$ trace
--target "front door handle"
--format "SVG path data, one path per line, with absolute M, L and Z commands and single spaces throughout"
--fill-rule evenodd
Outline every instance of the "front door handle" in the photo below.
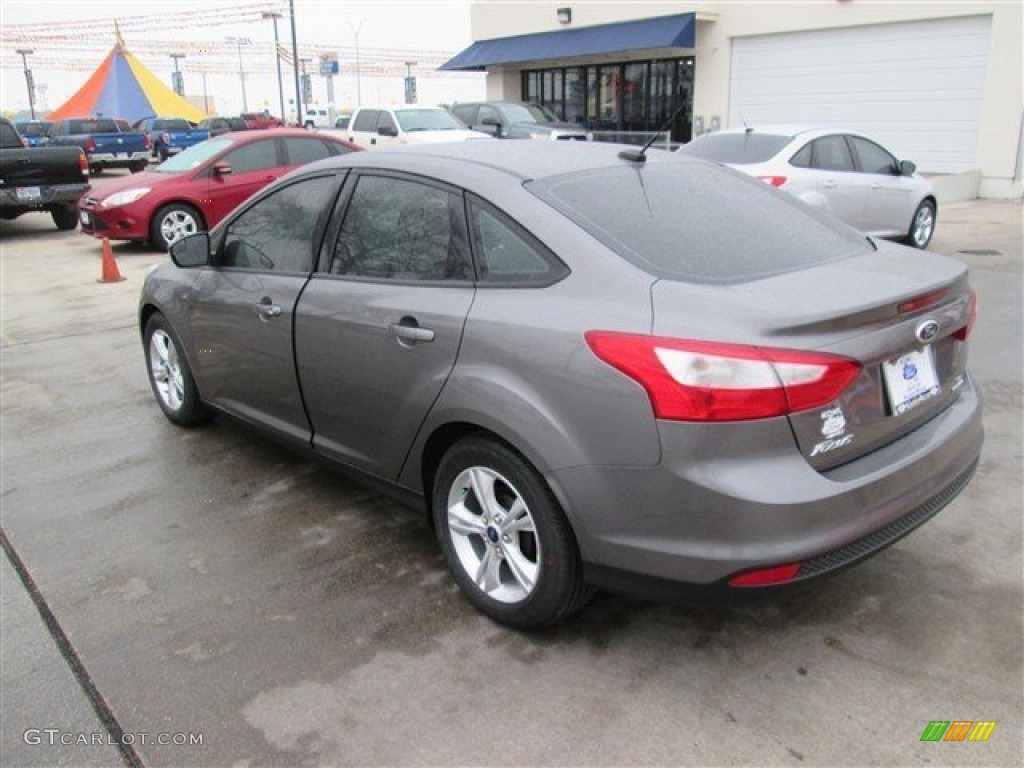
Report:
M 263 321 L 264 320 L 281 316 L 282 310 L 279 305 L 273 303 L 270 297 L 264 296 L 257 305 L 257 311 Z
M 435 334 L 433 330 L 426 328 L 419 327 L 416 323 L 415 319 L 406 317 L 399 323 L 389 325 L 389 332 L 401 343 L 407 346 L 421 342 L 432 342 L 435 338 Z

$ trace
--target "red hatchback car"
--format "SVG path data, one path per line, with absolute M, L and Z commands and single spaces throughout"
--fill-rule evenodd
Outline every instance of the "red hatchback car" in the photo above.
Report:
M 170 244 L 187 235 L 211 228 L 244 200 L 274 180 L 302 164 L 362 149 L 356 145 L 330 135 L 314 134 L 302 129 L 279 129 L 272 131 L 226 133 L 195 145 L 148 171 L 114 180 L 83 195 L 78 204 L 82 231 L 95 237 L 122 240 L 150 241 L 155 247 L 166 250 Z

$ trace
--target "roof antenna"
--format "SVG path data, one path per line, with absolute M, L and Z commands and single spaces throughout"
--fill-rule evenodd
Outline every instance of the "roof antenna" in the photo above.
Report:
M 746 134 L 749 134 L 753 132 L 753 128 L 748 125 L 743 116 L 742 112 L 739 112 L 740 119 L 743 124 Z
M 629 150 L 620 151 L 618 155 L 622 159 L 638 163 L 644 163 L 646 160 L 646 152 L 662 132 L 666 131 L 676 119 L 686 105 L 684 102 L 674 111 L 669 119 L 658 129 L 647 143 L 639 151 Z

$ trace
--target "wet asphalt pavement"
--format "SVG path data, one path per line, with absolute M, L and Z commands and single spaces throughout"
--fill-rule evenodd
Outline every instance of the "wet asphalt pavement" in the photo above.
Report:
M 168 423 L 154 402 L 146 378 L 134 310 L 146 268 L 166 257 L 137 245 L 114 245 L 124 283 L 100 284 L 100 243 L 78 233 L 58 233 L 46 215 L 0 223 L 2 266 L 2 524 L 11 550 L 53 621 L 45 624 L 8 558 L 3 558 L 3 704 L 1 765 L 218 765 L 823 765 L 1020 765 L 1022 761 L 1022 226 L 1020 202 L 982 201 L 944 208 L 932 249 L 970 262 L 981 305 L 971 353 L 972 370 L 986 397 L 986 445 L 979 473 L 960 498 L 917 532 L 861 566 L 797 592 L 736 604 L 653 605 L 600 595 L 581 615 L 533 636 L 505 630 L 477 614 L 459 597 L 424 519 L 224 419 L 203 430 L 183 430 Z M 931 720 L 990 720 L 998 723 L 986 743 L 921 743 L 922 732 Z M 83 735 L 102 744 L 60 744 Z

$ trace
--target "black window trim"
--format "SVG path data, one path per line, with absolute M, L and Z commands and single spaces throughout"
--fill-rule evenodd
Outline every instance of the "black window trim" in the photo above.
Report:
M 316 278 L 388 285 L 435 287 L 470 287 L 477 284 L 475 262 L 472 257 L 471 237 L 468 224 L 464 190 L 431 177 L 389 169 L 361 167 L 350 171 L 337 198 L 330 217 L 330 222 L 321 242 L 319 258 L 312 276 Z M 462 200 L 462 215 L 458 217 L 461 230 L 455 234 L 461 241 L 473 277 L 461 280 L 448 279 L 444 280 L 398 279 L 336 274 L 330 272 L 333 251 L 351 200 L 359 181 L 362 177 L 387 177 L 422 184 L 436 188 Z
M 889 175 L 894 176 L 899 176 L 899 159 L 894 156 L 890 151 L 878 143 L 864 136 L 859 135 L 847 134 L 845 137 L 854 162 L 855 167 L 857 172 L 873 175 L 885 175 L 876 171 L 870 170 L 866 170 L 861 158 L 854 138 L 866 143 L 872 145 L 889 157 L 892 161 Z

